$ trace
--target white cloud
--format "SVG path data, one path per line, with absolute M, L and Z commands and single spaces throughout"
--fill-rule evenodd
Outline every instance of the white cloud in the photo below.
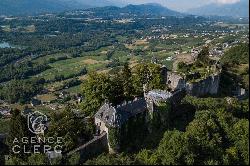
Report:
M 241 0 L 216 0 L 217 3 L 224 4 L 229 4 L 239 2 Z

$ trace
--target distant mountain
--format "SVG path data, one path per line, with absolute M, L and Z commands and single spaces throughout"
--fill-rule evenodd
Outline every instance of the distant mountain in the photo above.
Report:
M 94 7 L 98 7 L 110 5 L 113 5 L 113 2 L 108 0 L 0 0 L 0 15 L 30 15 L 43 13 L 48 12 L 60 12 L 68 10 L 79 9 L 84 9 Z
M 181 15 L 181 13 L 171 10 L 158 4 L 152 3 L 148 3 L 150 4 L 134 5 L 129 5 L 121 9 L 124 11 L 132 12 L 139 15 L 147 14 L 149 15 L 153 15 L 170 16 L 177 16 Z
M 58 1 L 50 0 L 0 0 L 0 15 L 25 15 L 38 14 L 46 12 L 56 12 L 63 11 L 69 9 L 71 9 L 80 5 L 79 3 L 75 1 L 71 1 L 67 0 L 68 1 L 56 0 Z
M 114 6 L 112 5 L 117 6 L 122 6 L 123 4 L 123 3 L 116 0 L 74 0 L 83 5 L 90 5 L 94 7 L 99 7 L 110 6 Z M 68 0 L 63 0 L 66 1 Z
M 123 7 L 116 7 L 119 6 L 123 6 L 123 4 L 114 0 L 0 0 L 0 15 L 31 15 L 45 13 L 54 13 L 72 10 L 79 9 L 86 9 L 91 8 L 90 10 L 94 11 L 98 15 L 110 16 L 114 16 L 119 15 L 123 13 L 138 15 L 143 16 L 141 15 L 173 16 L 177 16 L 181 15 L 181 13 L 171 10 L 162 6 L 158 4 L 153 3 L 138 5 L 130 5 Z
M 241 17 L 249 17 L 249 0 L 241 0 L 240 2 L 232 4 L 217 4 L 215 3 L 203 6 L 203 7 L 198 8 L 189 10 L 188 13 L 197 15 L 210 16 L 216 16 L 214 15 L 220 16 L 224 16 Z
M 98 8 L 88 9 L 89 10 L 93 12 L 95 12 L 96 15 L 109 16 L 116 16 L 118 17 L 122 15 L 124 16 L 128 15 L 147 16 L 149 15 L 154 16 L 179 16 L 184 15 L 180 13 L 169 9 L 158 4 L 150 3 L 149 4 L 135 5 L 129 5 L 121 8 L 119 7 L 114 6 L 110 6 Z

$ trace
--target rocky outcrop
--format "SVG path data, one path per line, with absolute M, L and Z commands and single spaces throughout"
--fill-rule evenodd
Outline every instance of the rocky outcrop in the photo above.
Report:
M 198 81 L 199 82 L 186 83 L 186 89 L 187 93 L 193 96 L 197 96 L 214 95 L 218 93 L 220 80 L 220 74 L 215 74 L 210 76 L 205 79 Z

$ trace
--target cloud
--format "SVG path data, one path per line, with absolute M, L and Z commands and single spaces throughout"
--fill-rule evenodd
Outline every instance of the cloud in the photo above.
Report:
M 239 0 L 216 0 L 217 3 L 224 4 L 230 4 L 235 3 L 241 1 Z

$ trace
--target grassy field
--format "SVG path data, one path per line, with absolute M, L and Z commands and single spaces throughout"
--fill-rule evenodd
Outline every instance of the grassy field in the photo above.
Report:
M 53 93 L 48 93 L 50 94 L 37 95 L 37 99 L 41 100 L 42 101 L 46 101 L 46 102 L 54 100 L 57 98 Z
M 47 80 L 53 79 L 55 76 L 56 75 L 63 75 L 66 77 L 72 74 L 74 74 L 79 73 L 85 66 L 89 72 L 90 71 L 106 68 L 105 67 L 108 62 L 107 61 L 103 61 L 103 57 L 78 57 L 76 58 L 72 58 L 55 62 L 56 63 L 51 63 L 50 66 L 51 68 L 35 76 L 36 77 L 43 77 Z
M 54 79 L 56 75 L 62 75 L 66 77 L 79 73 L 82 69 L 86 67 L 89 72 L 94 71 L 103 70 L 107 69 L 107 64 L 109 64 L 112 59 L 117 59 L 121 62 L 130 62 L 132 61 L 137 63 L 143 61 L 150 62 L 153 56 L 159 60 L 161 64 L 166 65 L 170 69 L 172 69 L 173 62 L 166 58 L 173 57 L 174 53 L 173 51 L 179 48 L 182 48 L 182 51 L 189 52 L 191 47 L 195 45 L 195 44 L 202 39 L 194 39 L 188 38 L 184 38 L 188 42 L 182 45 L 174 44 L 167 45 L 166 43 L 152 43 L 145 40 L 137 40 L 132 44 L 125 44 L 125 46 L 131 50 L 138 49 L 145 51 L 142 55 L 135 56 L 130 54 L 129 50 L 115 50 L 113 46 L 103 47 L 94 51 L 86 52 L 82 53 L 80 57 L 73 58 L 72 55 L 65 53 L 61 53 L 49 55 L 36 59 L 35 62 L 40 62 L 47 61 L 51 58 L 57 59 L 61 57 L 66 57 L 69 59 L 63 60 L 58 60 L 55 62 L 49 64 L 51 68 L 43 72 L 38 74 L 33 77 L 42 77 L 46 79 L 46 80 L 50 80 Z M 114 50 L 113 54 L 110 61 L 108 60 L 107 53 L 112 50 Z M 153 52 L 147 47 L 153 47 L 163 51 Z M 120 36 L 118 36 L 119 41 L 125 41 L 127 38 Z
M 80 93 L 81 91 L 81 85 L 76 85 L 78 86 L 74 86 L 68 89 L 66 89 L 67 92 L 74 93 Z

